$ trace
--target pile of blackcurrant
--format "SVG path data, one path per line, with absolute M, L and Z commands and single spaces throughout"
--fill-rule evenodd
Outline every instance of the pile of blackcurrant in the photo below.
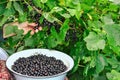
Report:
M 33 76 L 50 76 L 58 74 L 63 72 L 67 70 L 67 66 L 60 60 L 59 60 L 54 57 L 49 57 L 45 55 L 39 54 L 35 55 L 33 55 L 29 57 L 22 57 L 15 61 L 13 65 L 12 64 L 12 69 L 16 72 L 24 75 Z

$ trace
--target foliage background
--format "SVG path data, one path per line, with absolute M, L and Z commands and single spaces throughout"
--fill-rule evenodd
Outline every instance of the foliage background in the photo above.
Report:
M 55 49 L 66 53 L 72 57 L 74 59 L 75 63 L 73 70 L 69 72 L 68 77 L 72 80 L 119 80 L 120 78 L 120 57 L 120 5 L 120 1 L 118 0 L 0 0 L 0 29 L 6 23 L 19 21 L 17 22 L 26 22 L 24 21 L 34 22 L 33 18 L 32 17 L 36 14 L 42 14 L 40 15 L 42 16 L 38 17 L 38 21 L 41 25 L 45 23 L 44 20 L 45 19 L 52 23 L 58 24 L 61 26 L 59 27 L 53 25 L 47 26 L 42 26 L 43 30 L 33 35 L 30 35 L 30 31 L 27 35 L 22 35 L 22 31 L 17 29 L 13 29 L 13 27 L 12 26 L 5 30 L 4 32 L 10 33 L 12 32 L 16 33 L 16 36 L 10 37 L 0 42 L 0 47 L 4 48 L 9 54 L 10 55 L 14 53 L 15 52 L 20 51 L 25 49 L 36 48 L 44 48 Z

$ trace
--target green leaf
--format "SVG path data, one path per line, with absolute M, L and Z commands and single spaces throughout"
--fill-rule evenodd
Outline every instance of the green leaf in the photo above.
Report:
M 10 0 L 7 4 L 6 8 L 11 8 L 12 6 L 12 2 Z
M 119 80 L 120 78 L 120 73 L 114 70 L 111 70 L 111 73 L 107 73 L 106 75 L 107 75 L 108 80 Z
M 95 30 L 95 29 L 99 29 L 99 31 L 102 25 L 103 24 L 99 21 L 94 21 L 88 20 L 88 23 L 89 27 L 90 27 Z
M 19 30 L 18 27 L 11 24 L 8 24 L 4 26 L 3 29 L 3 37 L 5 38 L 10 37 L 15 35 L 20 36 L 23 34 L 23 30 Z
M 69 15 L 74 16 L 76 12 L 76 10 L 74 9 L 67 9 L 67 11 L 71 14 Z
M 118 24 L 113 24 L 111 25 L 104 25 L 103 28 L 107 34 L 108 43 L 113 46 L 120 46 L 120 25 Z
M 49 36 L 47 39 L 47 44 L 48 48 L 53 48 L 57 46 L 58 45 L 57 40 L 57 39 L 52 36 Z
M 58 44 L 58 36 L 59 38 L 57 31 L 56 33 L 55 27 L 52 27 L 50 31 L 51 31 L 51 33 L 47 39 L 47 45 L 49 48 L 53 48 L 57 46 Z
M 119 56 L 120 54 L 120 40 L 119 42 L 120 38 L 120 25 L 118 24 L 113 24 L 111 25 L 107 24 L 109 25 L 104 25 L 103 28 L 105 31 L 107 35 L 108 45 L 109 43 L 110 47 L 113 51 L 114 52 L 118 54 Z
M 63 11 L 64 10 L 60 7 L 55 7 L 49 12 L 51 13 Z
M 15 10 L 19 12 L 19 14 L 22 14 L 23 16 L 23 11 L 20 5 L 18 5 L 20 4 L 14 1 L 13 4 L 13 5 L 15 9 Z
M 96 59 L 96 72 L 99 74 L 102 70 L 103 72 L 104 67 L 106 66 L 107 62 L 105 58 L 102 54 L 98 54 L 97 58 Z
M 52 27 L 50 31 L 51 31 L 50 37 L 51 36 L 52 36 L 57 39 L 58 38 L 58 34 L 55 28 L 56 27 Z
M 27 21 L 27 13 L 23 13 L 25 14 L 19 14 L 19 19 L 18 17 L 19 22 L 23 22 Z
M 76 8 L 76 14 L 75 15 L 78 20 L 79 20 L 82 13 L 81 12 L 81 4 L 79 3 Z
M 42 3 L 46 3 L 48 0 L 41 0 Z
M 119 66 L 119 63 L 115 56 L 112 56 L 112 58 L 108 58 L 107 61 L 112 67 L 113 68 L 115 69 L 116 68 Z
M 118 8 L 119 8 L 118 5 L 114 4 L 110 4 L 109 8 L 111 12 L 112 11 L 117 12 Z
M 107 15 L 102 18 L 102 19 L 105 24 L 114 24 L 114 23 L 110 15 Z
M 48 0 L 46 4 L 50 9 L 53 9 L 56 5 L 57 7 L 58 0 Z
M 84 71 L 84 75 L 87 76 L 90 68 L 90 67 L 88 63 L 85 67 Z
M 17 50 L 18 51 L 16 52 L 21 51 L 24 49 L 24 46 L 20 46 Z
M 95 56 L 93 57 L 92 58 L 90 62 L 90 68 L 94 68 L 96 65 L 96 60 Z
M 10 8 L 6 8 L 3 15 L 8 17 L 15 14 L 14 8 L 12 7 Z
M 12 2 L 8 2 L 5 10 L 3 15 L 6 16 L 10 16 L 14 14 L 15 13 L 14 6 L 13 8 Z
M 66 18 L 70 18 L 71 17 L 70 14 L 64 13 L 60 13 L 60 15 Z
M 33 47 L 35 42 L 34 38 L 30 37 L 26 39 L 25 40 L 25 46 Z
M 8 17 L 6 16 L 4 16 L 0 22 L 0 26 L 1 26 L 7 21 Z
M 115 52 L 119 57 L 120 55 L 120 46 L 110 46 L 114 53 Z
M 69 7 L 73 7 L 74 6 L 72 2 L 74 1 L 72 0 L 65 0 L 66 5 L 65 6 Z
M 65 0 L 59 0 L 59 5 L 64 6 L 65 6 Z
M 9 37 L 17 34 L 15 32 L 15 27 L 16 27 L 18 26 L 13 26 L 9 25 L 3 28 L 3 36 L 4 38 Z
M 115 4 L 120 4 L 120 0 L 108 0 L 114 3 Z
M 81 4 L 81 9 L 84 10 L 85 13 L 89 12 L 91 9 L 92 11 L 91 7 L 92 6 L 90 6 L 85 3 Z
M 15 27 L 17 26 L 6 26 L 4 29 L 5 35 L 9 35 L 10 34 L 15 33 Z
M 1 14 L 3 14 L 3 16 L 0 22 L 0 26 L 2 26 L 7 20 L 10 16 L 15 14 L 15 12 L 11 2 L 8 2 L 6 7 L 4 11 L 5 12 Z
M 79 67 L 80 57 L 79 57 L 75 59 L 74 62 L 74 67 L 71 73 L 71 74 L 76 72 L 77 71 Z
M 93 32 L 90 32 L 88 36 L 84 38 L 84 39 L 86 43 L 87 49 L 89 50 L 93 50 L 104 49 L 105 45 L 105 40 L 100 38 L 100 36 Z
M 44 12 L 43 15 L 49 22 L 53 23 L 55 21 L 60 21 L 50 13 Z
M 43 8 L 44 6 L 44 4 L 39 1 L 41 0 L 32 0 L 32 1 L 36 7 Z M 45 1 L 46 1 L 47 0 L 45 0 Z
M 68 22 L 69 24 L 69 19 L 67 19 L 63 24 L 61 28 L 60 27 L 59 39 L 57 39 L 61 41 L 60 42 L 64 41 L 64 40 L 66 36 L 67 30 L 68 32 L 69 27 Z
M 4 13 L 5 9 L 5 5 L 4 4 L 0 4 L 0 16 Z

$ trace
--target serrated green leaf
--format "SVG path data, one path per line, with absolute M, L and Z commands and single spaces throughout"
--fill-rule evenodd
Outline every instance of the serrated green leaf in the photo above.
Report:
M 90 32 L 88 36 L 84 38 L 84 39 L 86 43 L 87 49 L 89 50 L 93 50 L 104 49 L 105 45 L 105 40 L 100 38 L 100 36 L 93 32 Z
M 15 10 L 19 12 L 19 14 L 22 14 L 23 16 L 23 11 L 20 5 L 18 5 L 20 4 L 14 1 L 13 4 L 13 5 L 15 9 Z
M 120 46 L 120 25 L 118 24 L 114 24 L 110 25 L 104 25 L 103 28 L 107 34 L 107 38 L 110 45 L 115 46 Z
M 107 73 L 106 75 L 107 75 L 108 80 L 120 80 L 120 73 L 118 71 L 112 70 L 111 69 L 111 73 Z
M 110 15 L 107 15 L 102 18 L 102 19 L 105 24 L 114 24 L 114 23 Z
M 107 24 L 109 25 L 104 25 L 103 28 L 107 34 L 107 39 L 110 46 L 113 51 L 119 55 L 120 55 L 120 43 L 119 38 L 120 40 L 120 33 L 119 35 L 120 31 L 120 25 L 118 24 L 113 24 L 111 25 Z

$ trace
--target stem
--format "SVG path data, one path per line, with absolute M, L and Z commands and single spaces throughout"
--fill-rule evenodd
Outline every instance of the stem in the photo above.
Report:
M 42 11 L 38 9 L 34 6 L 30 6 L 40 14 L 42 14 Z
M 24 0 L 25 3 L 30 6 L 36 11 L 40 14 L 42 14 L 42 11 L 36 8 L 35 6 L 31 6 L 26 0 Z
M 77 66 L 82 67 L 86 67 L 84 65 L 80 65 L 80 64 Z
M 40 14 L 42 15 L 43 11 L 42 13 L 42 10 L 40 10 L 34 6 L 32 6 L 25 0 L 24 1 L 25 3 L 30 6 L 36 11 Z M 56 21 L 56 22 L 61 25 L 63 24 L 63 22 L 59 20 Z

